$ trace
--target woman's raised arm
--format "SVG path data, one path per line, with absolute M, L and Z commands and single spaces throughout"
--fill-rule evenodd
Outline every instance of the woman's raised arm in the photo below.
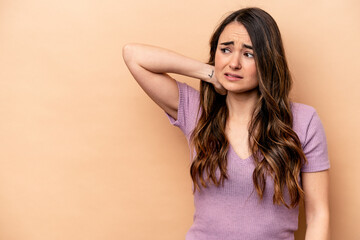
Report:
M 141 87 L 154 102 L 175 119 L 177 119 L 178 101 L 179 97 L 177 83 L 166 73 L 173 73 L 187 76 L 203 80 L 214 84 L 220 93 L 222 88 L 214 76 L 214 67 L 196 60 L 186 57 L 166 49 L 140 44 L 128 44 L 123 47 L 123 57 L 126 64 L 133 76 Z

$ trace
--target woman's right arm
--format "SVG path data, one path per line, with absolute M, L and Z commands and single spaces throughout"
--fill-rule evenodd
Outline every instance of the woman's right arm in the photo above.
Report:
M 175 80 L 170 77 L 167 73 L 173 73 L 187 76 L 203 80 L 214 84 L 218 92 L 222 92 L 222 88 L 214 76 L 214 67 L 196 60 L 186 57 L 171 51 L 156 47 L 139 44 L 128 44 L 123 47 L 123 57 L 126 64 L 134 78 L 151 99 L 157 104 L 166 112 L 175 119 L 177 119 L 178 102 L 179 100 L 178 88 Z

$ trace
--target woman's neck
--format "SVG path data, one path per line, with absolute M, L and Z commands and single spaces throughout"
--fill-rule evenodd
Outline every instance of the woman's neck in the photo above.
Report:
M 259 98 L 259 94 L 258 91 L 252 91 L 250 92 L 243 93 L 239 94 L 239 93 L 228 92 L 226 100 L 227 105 L 229 112 L 229 120 L 234 121 L 240 124 L 248 124 L 251 118 L 256 104 Z

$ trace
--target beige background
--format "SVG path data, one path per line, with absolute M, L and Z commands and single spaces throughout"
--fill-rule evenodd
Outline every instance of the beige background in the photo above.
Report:
M 282 33 L 289 62 L 295 81 L 293 96 L 294 100 L 315 106 L 322 120 L 327 134 L 331 164 L 331 239 L 360 239 L 360 203 L 359 145 L 360 61 L 360 4 L 358 0 L 296 1 L 281 0 L 269 1 L 200 0 L 196 1 L 142 0 L 125 1 L 105 0 L 66 0 L 60 1 L 38 0 L 0 0 L 0 240 L 58 240 L 179 239 L 183 239 L 192 222 L 193 207 L 189 167 L 189 154 L 185 139 L 180 131 L 170 125 L 164 114 L 140 89 L 127 71 L 121 56 L 122 45 L 129 42 L 141 42 L 166 47 L 203 61 L 207 60 L 208 40 L 215 26 L 226 13 L 241 7 L 258 6 L 268 11 L 277 21 Z M 295 239 L 304 239 L 304 216 L 300 215 L 301 228 Z M 176 77 L 197 87 L 198 80 Z

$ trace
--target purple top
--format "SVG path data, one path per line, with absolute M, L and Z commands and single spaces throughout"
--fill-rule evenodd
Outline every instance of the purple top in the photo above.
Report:
M 274 205 L 272 200 L 274 192 L 273 180 L 268 176 L 263 201 L 259 199 L 252 180 L 254 165 L 252 157 L 241 160 L 230 145 L 227 156 L 228 166 L 227 164 L 228 177 L 222 188 L 209 184 L 209 188 L 202 188 L 201 192 L 196 191 L 194 195 L 195 212 L 193 224 L 186 236 L 186 240 L 237 240 L 241 239 L 252 240 L 265 239 L 269 240 L 294 239 L 294 232 L 298 227 L 298 208 L 288 209 L 282 205 Z M 302 168 L 302 172 L 313 172 L 325 170 L 330 167 L 327 151 L 326 137 L 320 120 L 314 108 L 303 104 L 292 103 L 293 121 L 293 130 L 297 133 L 308 161 Z M 199 103 L 199 92 L 193 88 L 184 83 L 177 82 L 179 90 L 178 120 L 174 119 L 168 115 L 171 123 L 183 131 L 188 141 L 197 121 L 197 115 Z M 286 200 L 290 200 L 286 190 L 284 194 Z

